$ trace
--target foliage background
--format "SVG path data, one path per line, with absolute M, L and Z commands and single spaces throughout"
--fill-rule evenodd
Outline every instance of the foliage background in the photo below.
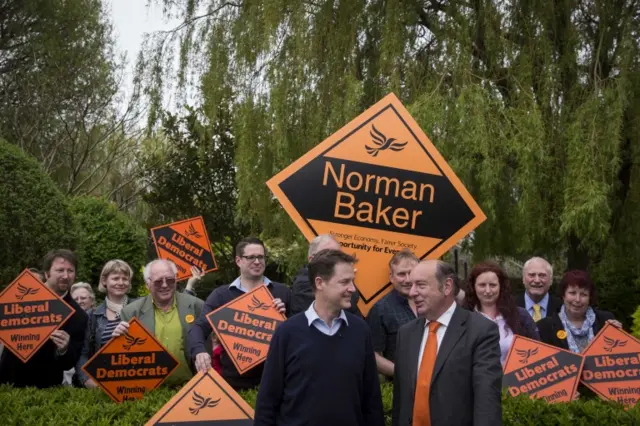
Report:
M 147 255 L 147 231 L 125 214 L 118 210 L 116 205 L 103 199 L 85 196 L 73 198 L 71 202 L 71 211 L 78 228 L 79 239 L 81 243 L 79 253 L 79 262 L 76 281 L 84 281 L 90 283 L 95 289 L 99 285 L 101 270 L 108 260 L 119 259 L 128 263 L 133 271 L 131 295 L 136 295 L 145 284 L 139 267 L 146 263 Z M 96 294 L 101 300 L 104 295 Z
M 148 34 L 136 63 L 132 90 L 125 94 L 122 83 L 125 59 L 118 55 L 108 9 L 102 0 L 72 0 L 61 2 L 5 0 L 0 7 L 0 63 L 0 136 L 37 160 L 62 193 L 70 197 L 90 195 L 112 202 L 143 229 L 202 214 L 221 270 L 201 283 L 202 294 L 236 276 L 232 247 L 242 235 L 260 235 L 267 244 L 271 257 L 268 274 L 287 282 L 303 262 L 307 243 L 264 184 L 269 178 L 391 91 L 401 99 L 489 217 L 460 247 L 471 263 L 488 258 L 507 259 L 520 266 L 529 256 L 540 255 L 553 261 L 557 281 L 566 269 L 587 269 L 596 280 L 601 308 L 610 310 L 627 326 L 640 299 L 640 223 L 635 219 L 640 211 L 640 0 L 585 1 L 519 0 L 507 3 L 495 0 L 452 1 L 426 0 L 309 1 L 259 0 L 147 0 L 181 22 L 175 29 Z M 89 259 L 89 277 L 102 259 Z M 9 268 L 23 270 L 26 256 Z M 175 99 L 167 112 L 169 94 Z M 0 185 L 11 186 L 11 177 Z
M 76 249 L 77 232 L 67 200 L 52 180 L 42 169 L 37 161 L 29 157 L 17 147 L 9 144 L 0 139 L 0 203 L 0 275 L 0 288 L 11 282 L 27 267 L 42 268 L 42 258 L 53 247 Z
M 89 390 L 85 389 L 63 388 L 43 390 L 30 389 L 16 389 L 3 385 L 0 389 L 0 398 L 6 402 L 0 405 L 0 416 L 6 424 L 31 426 L 57 424 L 73 425 L 122 426 L 144 425 L 178 390 L 163 387 L 146 395 L 142 400 L 125 402 L 118 404 L 113 402 L 99 389 Z M 542 400 L 532 400 L 524 396 L 513 398 L 504 396 L 503 401 L 503 425 L 508 426 L 571 425 L 637 425 L 640 421 L 640 409 L 635 407 L 627 411 L 620 405 L 596 399 L 569 403 L 548 404 Z M 382 384 L 383 403 L 387 425 L 391 425 L 392 389 L 391 384 Z M 252 390 L 239 393 L 251 406 L 255 406 L 256 391 Z

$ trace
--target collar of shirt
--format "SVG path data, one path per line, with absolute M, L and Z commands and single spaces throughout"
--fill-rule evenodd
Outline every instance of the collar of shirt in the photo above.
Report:
M 441 324 L 441 327 L 447 327 L 451 319 L 456 307 L 456 302 L 454 301 L 451 305 L 437 320 L 437 322 Z M 429 320 L 425 321 L 425 327 L 426 329 L 430 321 L 427 321 Z
M 319 316 L 314 306 L 315 304 L 315 300 L 304 313 L 308 321 L 308 325 L 310 326 L 316 321 L 320 321 L 329 328 L 329 327 Z M 348 321 L 344 310 L 341 310 L 339 317 L 335 319 L 332 325 L 336 324 L 338 320 L 344 320 L 345 325 L 349 326 Z
M 241 291 L 245 293 L 249 292 L 248 291 L 245 287 L 242 286 L 240 276 L 229 285 L 229 287 L 234 287 Z M 263 276 L 263 283 L 268 287 L 272 285 L 272 282 L 265 276 Z
M 525 291 L 524 295 L 525 303 L 526 310 L 531 313 L 532 311 L 533 313 L 533 306 L 535 303 L 529 296 L 527 292 Z M 549 293 L 547 292 L 540 302 L 539 304 L 541 308 L 543 314 L 546 314 L 549 298 Z
M 168 313 L 172 311 L 177 307 L 177 302 L 176 297 L 174 294 L 173 302 L 170 308 L 166 311 L 159 307 L 157 305 L 152 296 L 152 301 L 154 308 L 155 311 L 159 311 L 163 313 Z

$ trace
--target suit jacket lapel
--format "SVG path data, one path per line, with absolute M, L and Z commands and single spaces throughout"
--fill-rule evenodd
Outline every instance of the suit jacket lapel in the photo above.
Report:
M 179 318 L 181 324 L 183 340 L 183 348 L 185 349 L 185 353 L 187 352 L 188 344 L 188 324 L 186 321 L 186 316 L 190 314 L 195 318 L 195 304 L 189 301 L 180 293 L 176 293 L 176 300 Z
M 155 335 L 155 314 L 152 297 L 150 294 L 146 299 L 140 310 L 140 317 L 138 318 L 149 331 L 151 333 Z
M 467 319 L 469 312 L 457 306 L 456 307 L 448 326 L 447 327 L 440 347 L 436 358 L 436 362 L 433 373 L 431 383 L 433 383 L 444 364 L 450 353 L 466 330 L 463 326 Z
M 185 318 L 187 314 L 193 314 L 193 305 L 184 299 L 182 294 L 176 292 L 176 300 L 178 312 L 179 317 L 182 329 L 183 329 L 183 334 L 185 334 L 187 329 L 187 324 Z
M 411 394 L 415 394 L 415 388 L 417 380 L 418 370 L 418 359 L 424 334 L 425 323 L 425 319 L 421 318 L 414 322 L 414 325 L 408 336 L 408 352 L 407 350 L 408 357 L 407 361 L 410 374 L 410 383 L 413 389 Z

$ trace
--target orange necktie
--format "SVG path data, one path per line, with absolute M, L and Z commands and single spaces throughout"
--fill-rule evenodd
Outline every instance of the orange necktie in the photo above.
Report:
M 413 426 L 431 426 L 429 399 L 431 380 L 435 364 L 437 353 L 437 337 L 436 332 L 441 324 L 436 321 L 433 321 L 428 324 L 429 332 L 425 347 L 423 353 L 416 385 L 413 415 Z

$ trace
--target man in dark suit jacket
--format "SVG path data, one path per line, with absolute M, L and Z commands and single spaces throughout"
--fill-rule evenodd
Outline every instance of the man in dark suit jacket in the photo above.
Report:
M 534 257 L 525 262 L 523 269 L 523 282 L 526 292 L 516 297 L 516 305 L 527 310 L 527 311 L 536 322 L 547 317 L 559 312 L 563 304 L 560 298 L 549 293 L 553 278 L 553 269 L 550 263 L 545 259 L 538 257 Z
M 410 280 L 412 285 L 410 295 L 414 300 L 419 318 L 406 324 L 399 329 L 396 348 L 392 422 L 392 426 L 501 426 L 501 393 L 502 371 L 500 360 L 499 333 L 496 324 L 477 313 L 467 311 L 457 306 L 454 296 L 457 292 L 454 276 L 455 272 L 451 266 L 441 261 L 431 260 L 421 262 L 411 271 Z M 437 322 L 440 326 L 435 332 L 437 343 L 435 362 L 423 353 L 428 353 L 431 324 Z M 426 369 L 421 369 L 422 364 L 432 365 L 430 386 L 420 387 L 420 382 L 426 382 L 423 375 Z M 425 405 L 416 400 L 416 394 L 429 401 L 427 414 L 419 407 Z

